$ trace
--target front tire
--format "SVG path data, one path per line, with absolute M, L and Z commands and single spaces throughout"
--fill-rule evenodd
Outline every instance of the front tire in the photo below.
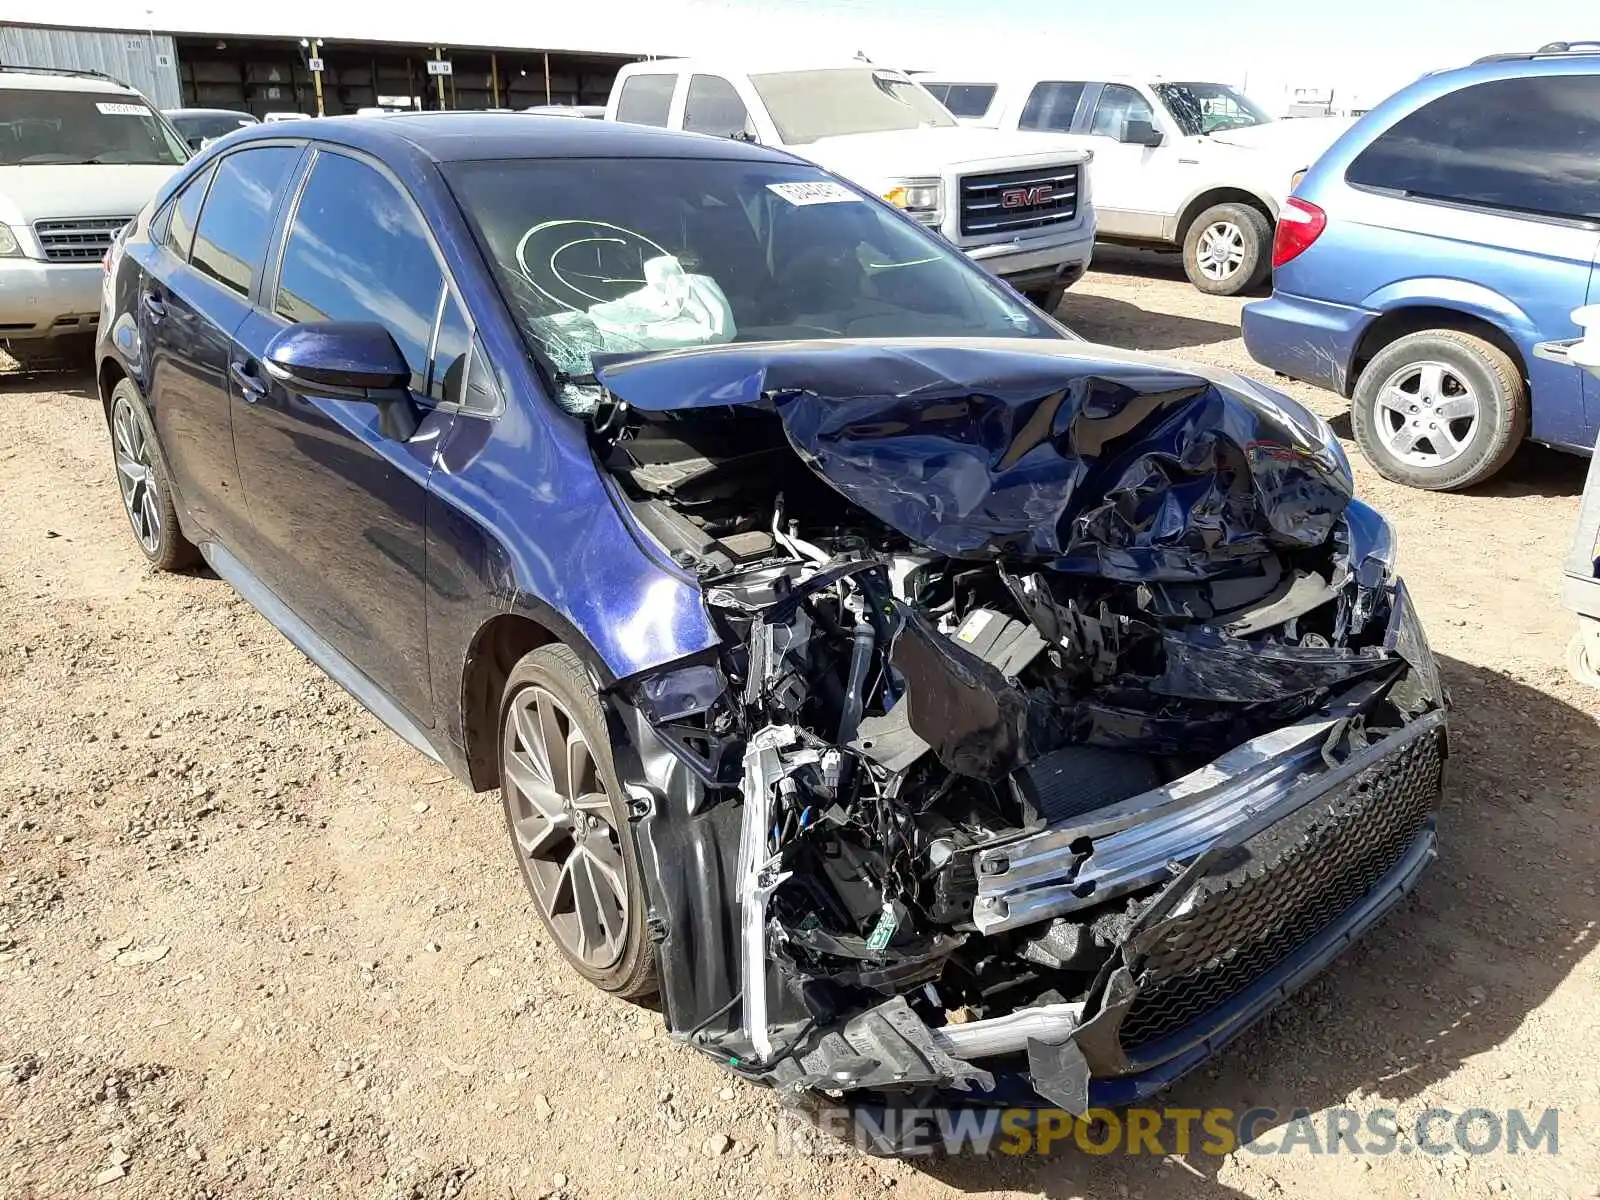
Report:
M 1025 298 L 1048 315 L 1054 316 L 1065 296 L 1067 289 L 1063 284 L 1049 287 L 1029 289 L 1023 292 Z
M 1529 392 L 1515 363 L 1504 351 L 1481 338 L 1453 329 L 1421 331 L 1396 340 L 1376 355 L 1363 370 L 1352 397 L 1352 427 L 1363 454 L 1386 479 L 1425 490 L 1458 490 L 1488 479 L 1507 464 L 1526 435 L 1529 418 Z
M 18 339 L 6 342 L 5 349 L 21 372 L 50 371 L 78 371 L 90 369 L 93 364 L 94 334 L 75 333 L 48 338 Z
M 1186 275 L 1197 289 L 1208 294 L 1232 296 L 1259 286 L 1269 270 L 1273 235 L 1271 223 L 1258 209 L 1244 203 L 1225 203 L 1208 208 L 1192 222 L 1184 239 L 1182 251 Z
M 501 705 L 501 777 L 503 805 L 513 850 L 541 921 L 572 968 L 600 989 L 626 999 L 639 999 L 656 993 L 653 948 L 647 935 L 643 880 L 632 843 L 625 798 L 614 767 L 607 727 L 596 692 L 578 656 L 567 646 L 553 643 L 525 654 L 508 677 Z
M 152 424 L 137 389 L 125 378 L 116 384 L 111 395 L 110 420 L 114 466 L 119 492 L 137 544 L 153 567 L 160 571 L 176 571 L 193 565 L 200 558 L 196 547 L 185 538 L 180 527 L 169 474 Z

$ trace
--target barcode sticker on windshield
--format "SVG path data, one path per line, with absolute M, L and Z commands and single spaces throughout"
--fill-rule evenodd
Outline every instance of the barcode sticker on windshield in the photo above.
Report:
M 838 183 L 830 181 L 792 182 L 768 184 L 767 188 L 794 206 L 803 206 L 817 204 L 844 202 L 859 202 L 863 199 L 854 192 Z
M 101 114 L 108 115 L 147 116 L 150 110 L 139 104 L 108 102 L 97 102 L 96 107 Z

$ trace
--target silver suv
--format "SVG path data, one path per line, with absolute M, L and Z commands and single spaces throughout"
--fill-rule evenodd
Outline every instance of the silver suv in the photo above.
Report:
M 87 363 L 101 302 L 101 259 L 114 234 L 144 206 L 171 172 L 189 157 L 184 142 L 137 91 L 98 73 L 27 67 L 0 67 L 0 336 L 12 357 L 25 367 L 46 359 L 80 356 Z

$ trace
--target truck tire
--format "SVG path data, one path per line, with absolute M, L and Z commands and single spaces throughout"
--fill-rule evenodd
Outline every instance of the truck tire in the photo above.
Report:
M 1216 205 L 1203 211 L 1191 224 L 1185 236 L 1182 249 L 1184 266 L 1188 278 L 1199 291 L 1215 295 L 1238 295 L 1259 285 L 1268 273 L 1273 235 L 1271 223 L 1264 214 L 1248 204 L 1232 202 Z
M 1352 427 L 1361 451 L 1384 478 L 1419 489 L 1447 491 L 1465 488 L 1491 477 L 1506 465 L 1526 435 L 1529 418 L 1529 392 L 1515 362 L 1504 351 L 1484 339 L 1453 329 L 1433 329 L 1410 334 L 1389 344 L 1365 366 L 1352 396 Z
M 1048 315 L 1054 315 L 1062 302 L 1067 290 L 1066 285 L 1055 285 L 1050 287 L 1029 289 L 1023 293 L 1025 298 Z

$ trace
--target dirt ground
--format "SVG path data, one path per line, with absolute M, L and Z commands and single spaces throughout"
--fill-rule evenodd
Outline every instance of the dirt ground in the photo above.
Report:
M 884 1162 L 853 1155 L 793 1156 L 775 1100 L 669 1041 L 655 1012 L 610 1000 L 580 984 L 544 942 L 508 851 L 496 797 L 471 795 L 377 724 L 215 577 L 147 572 L 118 505 L 103 422 L 86 377 L 0 378 L 0 1197 L 673 1197 L 1230 1197 L 1595 1196 L 1600 1182 L 1600 956 L 1595 955 L 1600 698 L 1567 679 L 1561 663 L 1571 621 L 1557 603 L 1560 564 L 1577 513 L 1583 463 L 1529 450 L 1494 484 L 1467 496 L 1412 493 L 1381 482 L 1350 447 L 1362 492 L 1396 523 L 1403 569 L 1424 616 L 1456 704 L 1441 853 L 1419 894 L 1272 1019 L 1173 1090 L 1175 1106 L 1394 1107 L 1405 1131 L 1425 1107 L 1559 1110 L 1559 1153 L 1335 1155 L 1091 1156 L 1069 1148 L 1043 1157 Z M 1205 297 L 1185 285 L 1171 260 L 1108 257 L 1064 302 L 1063 317 L 1088 337 L 1254 372 L 1237 337 L 1240 301 Z M 1337 397 L 1289 387 L 1330 419 L 1342 412 Z

